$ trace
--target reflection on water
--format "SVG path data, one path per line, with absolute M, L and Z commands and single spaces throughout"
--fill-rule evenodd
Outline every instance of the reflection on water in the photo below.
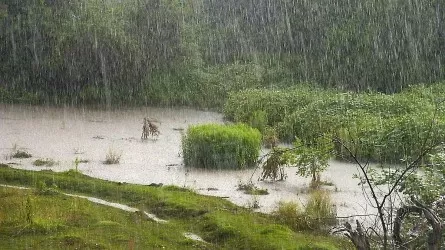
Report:
M 236 171 L 224 171 L 189 169 L 183 168 L 181 154 L 181 131 L 191 125 L 210 122 L 223 123 L 223 118 L 221 114 L 190 109 L 157 108 L 147 107 L 121 110 L 105 111 L 80 108 L 64 108 L 12 105 L 0 104 L 0 126 L 1 130 L 0 153 L 4 157 L 0 162 L 13 163 L 18 168 L 37 170 L 49 168 L 55 171 L 64 171 L 75 167 L 75 159 L 87 162 L 78 164 L 79 171 L 91 176 L 114 181 L 148 185 L 154 183 L 172 184 L 191 188 L 200 193 L 224 197 L 240 205 L 248 206 L 254 202 L 259 202 L 261 212 L 269 212 L 275 209 L 277 202 L 283 200 L 287 201 L 291 200 L 304 202 L 307 198 L 307 189 L 309 180 L 296 176 L 295 169 L 286 168 L 287 180 L 280 182 L 259 182 L 258 178 L 261 171 L 252 169 Z M 336 204 L 339 216 L 368 213 L 373 210 L 362 194 L 361 188 L 358 184 L 358 180 L 352 178 L 353 174 L 358 172 L 353 164 L 332 161 L 327 171 L 323 174 L 323 178 L 334 183 L 332 187 L 332 197 Z M 157 119 L 160 132 L 158 139 L 140 140 L 144 116 Z M 257 187 L 269 189 L 269 195 L 253 197 L 237 190 L 238 183 L 247 183 L 252 180 Z M 25 149 L 34 156 L 29 159 L 12 159 L 8 157 L 14 147 Z M 119 165 L 104 165 L 105 155 L 111 150 L 122 155 Z M 51 167 L 38 167 L 31 165 L 35 159 L 53 159 L 57 164 Z

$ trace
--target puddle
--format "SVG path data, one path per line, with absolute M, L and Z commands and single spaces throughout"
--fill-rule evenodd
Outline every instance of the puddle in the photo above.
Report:
M 0 184 L 0 186 L 10 188 L 21 189 L 26 190 L 31 189 L 27 187 L 17 186 L 10 185 Z
M 199 241 L 201 242 L 208 243 L 205 241 L 199 236 L 195 234 L 188 232 L 186 232 L 182 235 L 187 238 L 195 241 Z
M 129 212 L 135 212 L 139 211 L 139 209 L 127 206 L 123 204 L 110 202 L 97 198 L 93 197 L 78 195 L 63 193 L 63 194 L 68 196 L 86 199 L 94 203 L 108 206 L 116 208 Z
M 257 211 L 269 213 L 275 209 L 279 201 L 295 201 L 304 203 L 307 198 L 307 189 L 310 180 L 296 176 L 296 169 L 286 168 L 287 180 L 279 182 L 264 182 L 258 181 L 261 170 L 218 171 L 212 170 L 186 169 L 182 164 L 181 151 L 181 133 L 191 125 L 206 123 L 223 123 L 223 118 L 221 114 L 190 109 L 156 108 L 148 107 L 109 111 L 104 111 L 81 108 L 62 108 L 0 104 L 0 125 L 2 136 L 0 140 L 0 154 L 3 158 L 0 162 L 11 162 L 15 168 L 35 170 L 50 169 L 54 171 L 64 171 L 75 168 L 74 162 L 76 158 L 80 161 L 78 170 L 90 176 L 113 181 L 148 185 L 152 183 L 159 183 L 191 188 L 202 194 L 224 197 L 239 205 L 246 206 L 257 203 L 261 206 Z M 357 179 L 351 177 L 358 171 L 353 164 L 331 161 L 328 169 L 322 175 L 322 179 L 332 182 L 335 186 L 327 188 L 333 190 L 332 199 L 336 204 L 338 216 L 373 213 L 374 209 L 369 204 L 363 195 Z M 156 119 L 161 135 L 156 139 L 140 140 L 144 116 Z M 269 195 L 251 196 L 237 190 L 239 183 L 247 183 L 252 180 L 256 186 L 268 190 Z M 14 146 L 28 151 L 34 157 L 27 159 L 13 159 L 7 158 Z M 120 164 L 104 165 L 105 156 L 111 150 L 121 155 Z M 33 160 L 44 158 L 53 159 L 57 164 L 50 167 L 37 167 L 32 165 Z
M 161 223 L 167 223 L 167 221 L 159 218 L 157 217 L 153 214 L 148 213 L 144 211 L 143 210 L 143 214 L 148 218 L 156 222 Z

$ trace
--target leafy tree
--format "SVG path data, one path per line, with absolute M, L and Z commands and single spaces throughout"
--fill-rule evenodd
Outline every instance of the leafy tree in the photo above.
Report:
M 327 168 L 329 164 L 328 162 L 331 158 L 333 154 L 333 147 L 332 138 L 329 134 L 325 134 L 315 139 L 311 142 L 304 142 L 297 138 L 294 143 L 294 150 L 288 152 L 294 155 L 290 160 L 290 164 L 295 165 L 298 169 L 297 174 L 303 177 L 312 177 L 311 184 L 313 187 L 317 187 L 321 182 L 320 178 L 320 174 Z

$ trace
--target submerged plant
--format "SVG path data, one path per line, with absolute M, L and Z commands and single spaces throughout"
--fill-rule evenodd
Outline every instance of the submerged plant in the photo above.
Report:
M 285 154 L 289 151 L 288 149 L 277 147 L 276 147 L 272 149 L 272 150 L 269 154 L 268 158 L 262 163 L 262 168 L 263 170 L 260 177 L 260 180 L 265 180 L 269 179 L 273 181 L 279 180 L 281 181 L 286 179 L 287 177 L 284 171 L 284 167 L 287 163 L 288 161 Z
M 25 151 L 19 150 L 18 150 L 12 154 L 11 157 L 14 158 L 31 158 L 32 156 L 31 154 Z
M 256 209 L 260 208 L 260 204 L 258 195 L 254 195 L 253 194 L 252 199 L 248 204 L 248 208 L 252 209 Z
M 111 147 L 108 151 L 108 153 L 106 155 L 105 161 L 102 163 L 107 164 L 119 164 L 121 157 L 122 153 L 119 153 L 114 150 Z
M 239 183 L 238 186 L 238 190 L 240 190 L 244 191 L 245 194 L 256 195 L 265 195 L 269 194 L 268 190 L 267 189 L 263 189 L 259 188 L 256 186 L 251 182 L 250 182 L 246 184 L 242 183 Z
M 56 162 L 52 159 L 47 158 L 45 159 L 38 159 L 33 162 L 33 165 L 36 166 L 45 166 L 50 167 L 56 164 Z
M 80 159 L 77 157 L 76 157 L 73 163 L 74 163 L 76 173 L 77 171 L 78 173 L 78 167 L 80 163 L 87 163 L 90 161 L 86 159 Z
M 324 190 L 316 190 L 310 193 L 309 199 L 306 205 L 305 212 L 312 222 L 312 227 L 320 228 L 327 225 L 331 225 L 336 223 L 336 211 L 335 207 L 333 203 L 329 192 Z

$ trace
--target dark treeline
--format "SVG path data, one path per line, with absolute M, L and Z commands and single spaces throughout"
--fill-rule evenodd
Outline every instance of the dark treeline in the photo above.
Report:
M 217 106 L 222 104 L 207 96 L 226 96 L 228 91 L 250 87 L 291 85 L 301 82 L 311 82 L 320 86 L 358 91 L 371 90 L 388 93 L 398 92 L 409 85 L 436 82 L 445 78 L 445 3 L 440 0 L 380 0 L 358 1 L 330 0 L 150 0 L 73 0 L 67 1 L 45 0 L 1 0 L 0 6 L 0 96 L 3 100 L 24 95 L 51 102 L 98 103 L 107 104 L 128 102 L 158 104 L 181 104 L 203 106 Z

